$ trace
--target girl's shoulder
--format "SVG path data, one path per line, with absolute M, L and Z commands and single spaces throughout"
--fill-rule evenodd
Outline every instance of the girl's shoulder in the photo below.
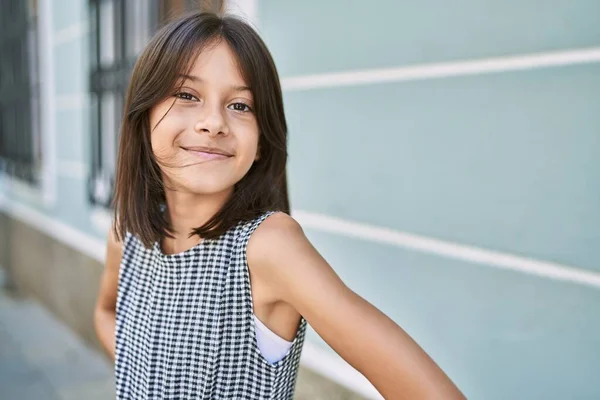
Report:
M 300 224 L 290 215 L 281 211 L 267 211 L 251 221 L 246 222 L 242 230 L 242 236 L 249 240 L 251 236 L 253 238 L 252 242 L 262 241 L 270 236 L 280 234 L 284 234 L 287 232 L 302 231 Z
M 263 221 L 260 225 L 261 229 L 261 233 L 267 231 L 271 233 L 274 231 L 277 232 L 281 232 L 289 230 L 294 230 L 301 229 L 300 225 L 293 217 L 286 213 L 281 211 L 272 211 L 265 213 Z
M 238 241 L 241 250 L 248 262 L 252 260 L 259 262 L 264 256 L 268 256 L 275 247 L 288 246 L 307 240 L 299 223 L 287 213 L 280 211 L 269 211 L 262 214 L 256 218 L 244 224 L 238 237 Z
M 291 249 L 301 247 L 308 242 L 301 226 L 294 218 L 285 212 L 277 211 L 271 211 L 256 219 L 248 232 L 247 241 L 246 252 L 249 262 L 251 259 L 259 263 L 275 251 L 284 248 Z

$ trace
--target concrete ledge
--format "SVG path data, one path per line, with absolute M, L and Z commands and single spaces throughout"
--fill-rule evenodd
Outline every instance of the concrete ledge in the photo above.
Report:
M 68 326 L 87 343 L 100 350 L 100 345 L 96 337 L 93 324 L 93 312 L 103 266 L 97 261 L 53 239 L 36 229 L 19 221 L 0 213 L 0 264 L 5 267 L 10 285 L 25 296 L 30 296 L 37 300 Z

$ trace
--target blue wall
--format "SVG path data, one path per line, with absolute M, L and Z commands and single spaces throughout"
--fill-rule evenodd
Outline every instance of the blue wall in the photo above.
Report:
M 600 215 L 600 63 L 432 79 L 287 91 L 284 98 L 290 129 L 290 180 L 293 208 L 458 243 L 590 270 L 599 271 Z M 600 398 L 600 387 L 595 378 L 600 367 L 600 321 L 595 314 L 600 304 L 599 289 L 499 269 L 308 229 L 311 239 L 345 281 L 354 290 L 379 307 L 415 337 L 471 399 L 529 399 Z M 343 1 L 287 1 L 259 0 L 259 29 L 273 54 L 283 80 L 316 74 L 501 57 L 600 46 L 600 3 L 593 1 L 457 1 L 453 2 Z M 321 341 L 313 331 L 310 340 Z

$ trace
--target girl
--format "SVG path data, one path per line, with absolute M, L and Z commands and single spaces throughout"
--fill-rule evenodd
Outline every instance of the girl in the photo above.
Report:
M 115 220 L 109 236 L 106 261 L 95 314 L 95 325 L 101 343 L 115 360 L 117 399 L 292 399 L 307 322 L 336 352 L 370 380 L 386 399 L 425 399 L 462 398 L 462 394 L 417 344 L 391 320 L 347 287 L 308 241 L 298 223 L 290 216 L 286 180 L 286 127 L 281 90 L 274 62 L 256 31 L 238 19 L 196 12 L 166 26 L 153 38 L 136 62 L 128 90 L 119 147 L 114 205 Z

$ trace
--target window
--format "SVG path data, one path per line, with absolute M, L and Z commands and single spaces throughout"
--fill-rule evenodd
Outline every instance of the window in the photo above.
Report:
M 37 23 L 38 8 L 36 0 L 22 1 L 0 0 L 0 55 L 0 124 L 0 170 L 12 176 L 38 185 L 41 177 L 41 147 L 39 113 L 40 102 L 39 89 Z
M 92 32 L 92 67 L 90 84 L 92 104 L 92 139 L 91 172 L 88 183 L 89 199 L 93 204 L 104 207 L 109 207 L 112 200 L 113 192 L 119 129 L 123 110 L 125 92 L 136 58 L 156 30 L 171 18 L 184 12 L 198 8 L 221 9 L 223 1 L 167 0 L 91 0 L 90 13 Z

